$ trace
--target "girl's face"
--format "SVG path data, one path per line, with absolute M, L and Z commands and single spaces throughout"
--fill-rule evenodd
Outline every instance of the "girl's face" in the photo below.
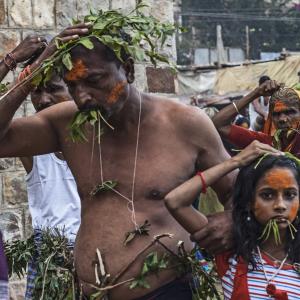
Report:
M 256 219 L 260 224 L 264 225 L 271 219 L 276 219 L 279 228 L 287 228 L 289 222 L 293 222 L 297 215 L 299 207 L 299 186 L 292 171 L 288 168 L 283 168 L 275 167 L 266 172 L 264 176 L 260 178 L 256 186 L 254 204 L 253 202 L 252 211 Z

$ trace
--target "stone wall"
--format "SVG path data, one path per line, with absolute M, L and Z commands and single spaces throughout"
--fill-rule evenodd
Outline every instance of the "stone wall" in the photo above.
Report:
M 19 42 L 32 32 L 37 32 L 42 35 L 47 34 L 53 35 L 69 24 L 72 18 L 79 18 L 85 15 L 89 10 L 90 6 L 96 9 L 121 9 L 128 12 L 134 8 L 137 0 L 21 0 L 0 0 L 0 60 L 7 53 L 15 48 Z M 5 239 L 23 239 L 29 236 L 31 232 L 31 222 L 27 204 L 25 181 L 25 172 L 18 158 L 5 158 L 0 160 L 0 229 L 3 233 Z M 151 92 L 170 93 L 175 93 L 174 74 L 164 67 L 158 69 L 154 69 L 148 65 L 140 64 L 136 66 L 136 72 L 137 86 L 142 90 Z M 173 20 L 173 0 L 148 0 L 150 7 L 145 10 L 162 20 L 167 21 Z M 26 100 L 17 112 L 16 117 L 31 115 L 34 111 L 30 101 Z M 12 299 L 23 299 L 19 283 L 11 282 L 13 287 L 11 295 Z M 174 41 L 170 40 L 167 47 L 162 51 L 175 59 L 176 53 L 174 46 Z M 17 69 L 15 73 L 11 72 L 3 81 L 13 82 L 20 69 Z

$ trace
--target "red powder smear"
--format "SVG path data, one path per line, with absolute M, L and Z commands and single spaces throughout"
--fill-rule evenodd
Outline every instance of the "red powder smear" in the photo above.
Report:
M 110 104 L 114 104 L 119 98 L 122 93 L 123 93 L 126 82 L 125 80 L 117 83 L 112 90 L 109 95 L 107 101 Z
M 281 112 L 287 110 L 288 108 L 286 105 L 286 104 L 279 100 L 278 99 L 275 103 L 274 110 L 274 112 Z
M 292 205 L 291 210 L 290 208 L 290 213 L 288 217 L 289 221 L 292 222 L 294 221 L 298 213 L 299 207 L 299 202 L 294 202 Z
M 85 65 L 81 59 L 77 59 L 73 65 L 72 71 L 71 69 L 66 75 L 65 78 L 69 81 L 73 81 L 81 79 L 86 78 L 88 69 L 87 69 Z
M 271 187 L 272 188 L 277 190 L 290 188 L 295 186 L 295 179 L 293 175 L 292 176 L 291 171 L 283 169 L 277 169 L 275 170 L 271 170 L 265 177 L 265 183 Z

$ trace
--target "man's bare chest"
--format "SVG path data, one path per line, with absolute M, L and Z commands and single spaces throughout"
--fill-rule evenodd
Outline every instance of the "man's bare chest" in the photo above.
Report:
M 130 136 L 126 138 L 119 138 L 115 137 L 105 138 L 101 138 L 100 143 L 96 140 L 83 144 L 79 144 L 67 150 L 65 155 L 76 180 L 79 188 L 85 194 L 102 180 L 107 181 L 114 181 L 118 182 L 118 187 L 122 190 L 129 192 L 129 191 L 135 183 L 137 190 L 143 190 L 144 196 L 147 197 L 161 198 L 167 192 L 181 183 L 193 174 L 197 157 L 197 150 L 175 136 L 162 136 L 150 134 L 147 135 L 143 134 L 137 143 L 136 136 Z

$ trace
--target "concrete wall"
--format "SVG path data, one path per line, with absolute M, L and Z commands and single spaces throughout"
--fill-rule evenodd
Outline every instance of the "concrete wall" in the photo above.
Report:
M 96 9 L 121 9 L 128 12 L 134 8 L 136 4 L 136 0 L 21 0 L 0 0 L 0 60 L 7 53 L 14 49 L 20 41 L 33 32 L 37 32 L 40 34 L 54 34 L 59 32 L 63 28 L 70 24 L 71 18 L 79 18 L 88 13 L 90 5 Z M 5 239 L 23 239 L 29 236 L 31 232 L 31 222 L 28 210 L 25 180 L 25 172 L 18 158 L 5 158 L 0 160 L 0 229 L 3 233 Z M 136 84 L 142 90 L 151 92 L 174 93 L 175 89 L 174 78 L 168 69 L 163 68 L 156 70 L 149 66 L 140 64 L 136 66 Z M 150 8 L 147 10 L 158 18 L 165 21 L 173 21 L 173 0 L 149 0 Z M 20 117 L 32 114 L 34 110 L 29 100 L 26 100 L 17 112 L 16 117 Z M 19 283 L 12 281 L 11 299 L 23 299 L 23 291 Z M 171 45 L 162 50 L 162 51 L 175 59 L 176 53 L 173 40 L 169 42 Z M 3 81 L 13 82 L 20 70 L 18 68 L 15 73 L 11 72 Z

